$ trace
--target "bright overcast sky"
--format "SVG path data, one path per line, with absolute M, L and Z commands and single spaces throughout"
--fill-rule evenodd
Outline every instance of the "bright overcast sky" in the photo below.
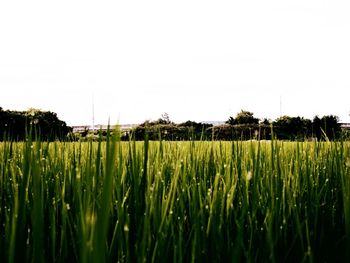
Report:
M 94 97 L 95 111 L 95 123 L 107 123 L 109 116 L 112 123 L 139 123 L 147 119 L 156 119 L 166 111 L 174 122 L 187 121 L 226 120 L 242 109 L 254 112 L 256 117 L 274 119 L 281 114 L 311 118 L 315 115 L 333 114 L 339 116 L 341 121 L 350 122 L 350 1 L 332 0 L 268 0 L 194 1 L 188 0 L 130 1 L 62 1 L 11 1 L 0 1 L 0 107 L 13 110 L 25 110 L 30 107 L 56 112 L 60 118 L 70 125 L 90 124 L 92 119 L 92 102 Z

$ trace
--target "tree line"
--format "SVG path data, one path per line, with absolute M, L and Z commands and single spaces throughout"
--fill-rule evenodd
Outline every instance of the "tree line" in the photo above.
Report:
M 146 131 L 150 140 L 237 140 L 264 139 L 268 140 L 272 138 L 284 140 L 337 140 L 343 137 L 350 131 L 342 131 L 338 116 L 330 115 L 321 117 L 315 116 L 312 120 L 301 117 L 297 117 L 283 116 L 273 121 L 266 119 L 260 120 L 254 116 L 252 112 L 242 110 L 235 117 L 230 116 L 224 124 L 220 125 L 215 125 L 201 122 L 189 121 L 177 124 L 171 121 L 168 114 L 164 114 L 158 119 L 154 121 L 147 121 L 128 131 L 123 131 L 121 140 L 144 140 Z M 30 109 L 26 111 L 17 111 L 3 110 L 0 106 L 0 140 L 24 140 L 29 135 L 33 138 L 39 138 L 42 140 L 70 140 L 84 137 L 88 134 L 86 133 L 78 137 L 72 136 L 72 129 L 53 112 L 34 109 Z
M 30 109 L 26 111 L 19 111 L 3 110 L 0 106 L 0 140 L 9 140 L 20 141 L 24 140 L 29 136 L 34 139 L 39 138 L 46 141 L 61 140 L 68 140 L 68 135 L 72 132 L 72 128 L 68 126 L 65 122 L 59 119 L 56 113 L 48 111 L 43 111 L 36 109 Z
M 144 139 L 145 132 L 147 131 L 149 138 L 153 140 L 161 139 L 170 140 L 209 140 L 213 139 L 218 140 L 237 140 L 264 139 L 268 140 L 272 138 L 284 140 L 337 140 L 341 138 L 344 133 L 341 128 L 338 117 L 333 115 L 329 115 L 321 117 L 315 116 L 312 120 L 301 117 L 297 117 L 283 116 L 273 121 L 266 119 L 260 120 L 254 117 L 252 112 L 242 110 L 234 117 L 230 116 L 228 120 L 224 124 L 215 126 L 211 124 L 191 121 L 178 124 L 171 122 L 167 113 L 155 121 L 147 121 L 137 126 L 130 132 L 124 135 L 124 139 L 133 139 L 140 140 Z

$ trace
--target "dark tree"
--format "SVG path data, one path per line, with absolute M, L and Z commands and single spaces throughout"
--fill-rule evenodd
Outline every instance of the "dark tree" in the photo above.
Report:
M 311 122 L 310 120 L 299 117 L 282 116 L 274 121 L 273 123 L 274 131 L 278 139 L 301 140 L 307 139 L 307 138 L 311 136 L 312 127 Z
M 236 125 L 237 123 L 235 118 L 231 116 L 229 118 L 225 123 L 231 125 Z
M 321 140 L 323 139 L 327 139 L 331 140 L 338 139 L 341 135 L 341 125 L 340 125 L 338 117 L 333 115 L 327 115 L 320 118 L 316 115 L 313 120 L 312 127 L 314 135 L 316 138 Z
M 161 117 L 154 121 L 147 120 L 141 124 L 139 125 L 143 127 L 148 126 L 161 125 L 165 125 L 174 124 L 170 119 L 169 115 L 167 113 L 163 113 L 161 116 Z
M 63 140 L 67 138 L 67 135 L 73 130 L 67 126 L 65 122 L 60 120 L 57 116 L 57 114 L 49 111 L 42 111 L 34 109 L 30 109 L 27 111 L 22 112 L 18 111 L 10 111 L 8 110 L 4 111 L 1 107 L 0 112 L 0 140 L 24 140 L 27 135 L 31 135 L 33 139 L 37 137 L 43 140 Z
M 318 139 L 318 140 L 322 138 L 323 134 L 322 133 L 322 123 L 321 119 L 317 116 L 316 115 L 313 119 L 312 126 L 312 131 L 313 137 Z
M 254 117 L 254 115 L 252 112 L 241 110 L 242 111 L 238 113 L 235 118 L 231 117 L 229 119 L 226 123 L 231 125 L 244 124 L 257 124 L 259 123 L 259 119 Z
M 271 124 L 269 119 L 265 118 L 259 123 L 265 125 L 270 125 Z

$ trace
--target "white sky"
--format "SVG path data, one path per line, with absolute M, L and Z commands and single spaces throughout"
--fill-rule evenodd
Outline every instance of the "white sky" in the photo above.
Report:
M 53 111 L 70 125 L 91 124 L 92 116 L 92 96 L 95 103 L 95 123 L 107 123 L 109 116 L 112 123 L 139 123 L 147 119 L 157 119 L 165 111 L 174 122 L 187 121 L 226 120 L 242 109 L 254 112 L 256 117 L 274 119 L 280 115 L 280 98 L 282 98 L 282 114 L 311 118 L 315 115 L 335 114 L 343 121 L 350 122 L 350 0 L 290 0 L 194 1 L 188 0 L 130 1 L 64 1 L 12 1 L 0 1 L 0 107 L 13 110 L 25 110 L 30 107 Z

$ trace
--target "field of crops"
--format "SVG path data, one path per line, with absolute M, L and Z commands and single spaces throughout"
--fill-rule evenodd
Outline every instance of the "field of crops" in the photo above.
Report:
M 350 259 L 350 143 L 334 142 L 283 142 L 279 141 L 191 142 L 120 142 L 112 137 L 105 142 L 1 142 L 0 148 L 0 262 L 226 262 L 343 262 Z

